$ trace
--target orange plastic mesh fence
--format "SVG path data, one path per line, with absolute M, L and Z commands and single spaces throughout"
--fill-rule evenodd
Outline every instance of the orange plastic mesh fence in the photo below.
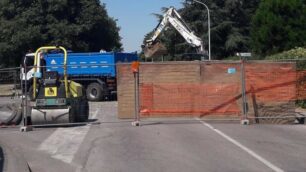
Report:
M 168 82 L 158 82 L 146 80 L 148 82 L 141 82 L 140 87 L 140 109 L 141 115 L 145 117 L 156 116 L 195 116 L 218 115 L 229 115 L 240 116 L 241 114 L 241 76 L 239 63 L 228 64 L 224 63 L 201 64 L 198 79 L 195 83 L 189 83 L 182 81 L 178 81 L 174 79 Z M 289 62 L 285 63 L 271 62 L 249 62 L 245 64 L 245 78 L 248 104 L 252 106 L 252 101 L 255 96 L 257 103 L 268 104 L 280 102 L 287 102 L 295 100 L 306 100 L 306 71 L 296 71 L 296 63 Z M 227 72 L 230 67 L 236 69 L 236 73 L 231 75 Z M 147 73 L 142 73 L 144 78 Z M 161 74 L 163 76 L 168 74 Z
M 297 74 L 294 63 L 245 63 L 246 81 L 246 90 L 250 93 L 255 94 L 257 101 L 266 103 L 271 102 L 277 102 L 295 100 L 297 99 L 296 95 L 297 91 L 296 87 L 297 81 Z
M 144 116 L 149 116 L 159 114 L 166 115 L 184 116 L 189 115 L 198 116 L 202 116 L 210 114 L 239 114 L 240 110 L 238 106 L 237 102 L 239 91 L 239 86 L 235 84 L 224 84 L 220 85 L 216 84 L 141 84 L 141 114 Z
M 140 111 L 142 116 L 147 117 L 170 116 L 207 116 L 212 115 L 223 116 L 240 116 L 242 108 L 241 91 L 241 77 L 240 62 L 227 63 L 222 61 L 217 62 L 197 62 L 175 63 L 164 63 L 160 64 L 156 63 L 144 64 L 140 64 L 139 72 L 140 76 Z M 306 100 L 306 61 L 290 62 L 265 62 L 267 61 L 255 62 L 249 61 L 245 63 L 245 78 L 247 95 L 247 99 L 249 106 L 254 106 L 252 102 L 260 103 L 264 106 L 273 104 L 291 102 L 295 100 Z M 123 114 L 128 113 L 125 117 L 129 117 L 130 114 L 134 115 L 134 105 L 135 101 L 134 96 L 134 76 L 131 70 L 130 64 L 117 64 L 117 77 L 119 113 Z M 2 79 L 3 83 L 7 83 L 8 72 L 2 71 L 3 75 Z
M 300 100 L 305 100 L 306 98 L 306 71 L 304 70 L 300 70 L 302 71 L 297 71 L 297 92 L 296 96 L 297 94 L 297 99 Z

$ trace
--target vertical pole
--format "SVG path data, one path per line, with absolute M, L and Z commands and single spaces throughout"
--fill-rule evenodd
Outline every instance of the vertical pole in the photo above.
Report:
M 210 26 L 211 28 L 210 23 L 210 11 L 208 7 L 206 6 L 207 7 L 208 15 L 208 32 L 209 46 L 209 62 L 211 59 L 211 35 Z
M 209 50 L 208 55 L 209 53 L 209 60 L 211 60 L 211 40 L 210 31 L 211 33 L 210 28 L 210 24 L 211 26 L 210 19 L 210 11 L 208 7 L 205 3 L 202 2 L 197 0 L 192 0 L 195 2 L 203 5 L 203 7 L 204 5 L 206 9 L 208 14 L 207 13 L 208 17 L 208 38 Z
M 136 93 L 135 91 L 136 97 L 136 118 L 137 116 L 136 121 L 140 122 L 138 121 L 140 121 L 139 110 L 139 72 L 137 72 L 136 75 Z
M 245 76 L 244 61 L 245 63 L 244 57 L 241 57 L 241 78 L 242 94 L 242 98 L 243 114 L 243 118 L 241 122 L 242 124 L 246 125 L 250 124 L 249 123 L 247 115 L 247 104 L 246 95 L 245 80 Z
M 138 61 L 134 61 L 131 65 L 132 73 L 133 71 L 134 81 L 134 101 L 135 105 L 134 107 L 135 115 L 135 119 L 132 123 L 133 126 L 140 126 L 139 108 L 139 63 Z
M 25 71 L 26 70 L 22 68 L 22 65 L 20 65 L 20 73 L 21 77 L 20 78 L 21 94 L 21 101 L 22 117 L 22 121 L 24 121 L 25 108 L 24 104 L 25 106 L 25 102 L 24 102 L 26 90 L 25 89 L 25 81 L 23 84 L 23 77 L 22 75 L 24 71 Z M 25 70 L 23 71 L 21 70 Z
M 136 72 L 133 72 L 134 78 L 134 103 L 135 101 L 134 108 L 134 121 L 137 121 L 137 88 L 136 83 L 137 85 L 136 76 L 137 75 Z
M 14 98 L 18 97 L 17 88 L 16 89 L 17 85 L 17 71 L 18 67 L 14 72 Z
M 22 107 L 23 113 L 23 126 L 21 126 L 20 130 L 21 132 L 25 132 L 32 131 L 32 126 L 28 126 L 28 100 L 27 83 L 27 67 L 28 66 L 24 65 L 25 81 L 25 88 L 24 95 L 22 99 L 23 99 L 22 103 L 23 109 Z
M 133 72 L 134 76 L 134 91 L 135 107 L 134 106 L 135 114 L 135 119 L 133 123 L 131 124 L 134 126 L 140 126 L 140 122 L 139 109 L 139 75 L 138 70 L 137 72 Z
M 26 127 L 27 125 L 27 121 L 28 113 L 27 115 L 28 109 L 28 103 L 27 105 L 28 101 L 28 96 L 27 81 L 27 66 L 24 67 L 25 79 L 25 93 L 24 93 L 25 95 L 23 99 L 24 99 L 24 108 L 22 109 L 24 109 L 23 113 L 24 111 L 23 116 L 23 126 Z

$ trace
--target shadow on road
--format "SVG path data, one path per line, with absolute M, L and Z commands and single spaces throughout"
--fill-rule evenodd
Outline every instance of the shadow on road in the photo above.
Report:
M 85 126 L 91 124 L 97 125 L 101 123 L 97 120 L 99 119 L 90 119 L 86 122 L 80 122 L 70 123 L 66 123 L 50 124 L 44 124 L 32 125 L 32 127 L 37 128 L 60 128 L 58 127 L 65 128 L 69 128 L 78 127 Z
M 2 149 L 0 146 L 0 172 L 3 172 L 4 164 L 4 154 Z
M 173 120 L 169 120 L 165 119 L 165 120 L 146 120 L 141 121 L 141 125 L 143 126 L 158 125 L 174 125 L 179 124 L 177 125 L 184 124 L 201 124 L 200 120 L 201 121 L 205 121 L 211 123 L 216 123 L 229 124 L 233 124 L 239 123 L 239 119 L 225 119 L 221 120 L 215 119 L 203 119 L 195 120 L 189 119 L 183 120 L 185 119 Z

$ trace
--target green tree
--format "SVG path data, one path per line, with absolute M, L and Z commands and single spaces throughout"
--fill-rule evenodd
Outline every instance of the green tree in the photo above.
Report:
M 49 45 L 61 45 L 74 51 L 99 51 L 100 49 L 104 49 L 110 51 L 114 49 L 121 50 L 122 46 L 120 42 L 119 28 L 116 24 L 116 20 L 108 16 L 107 12 L 105 8 L 105 4 L 100 4 L 99 0 L 19 0 L 0 0 L 0 64 L 3 66 L 13 66 L 18 65 L 22 56 L 30 49 L 34 50 L 40 46 Z
M 262 0 L 252 20 L 252 47 L 255 52 L 262 55 L 267 55 L 291 49 L 295 47 L 300 47 L 306 45 L 306 1 L 304 0 Z

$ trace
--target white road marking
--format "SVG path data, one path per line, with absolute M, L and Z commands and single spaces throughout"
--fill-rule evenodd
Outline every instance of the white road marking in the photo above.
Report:
M 91 119 L 96 119 L 97 117 L 97 115 L 99 111 L 99 110 L 98 108 L 92 116 L 91 114 Z
M 48 153 L 51 154 L 51 157 L 61 160 L 67 163 L 71 163 L 75 153 L 76 153 L 90 128 L 89 126 L 82 126 L 84 127 L 70 128 L 59 128 L 40 145 L 39 149 Z
M 201 123 L 217 133 L 224 138 L 240 148 L 258 160 L 273 170 L 273 171 L 278 172 L 283 172 L 285 171 L 281 169 L 270 162 L 253 151 L 240 143 L 234 139 L 227 135 L 221 131 L 215 128 L 211 125 L 205 122 L 198 118 L 196 119 Z
M 38 149 L 46 152 L 50 154 L 52 158 L 58 159 L 70 164 L 79 148 L 86 136 L 90 128 L 91 127 L 87 125 L 87 126 L 68 128 L 59 128 L 48 137 L 45 141 L 41 143 Z M 98 109 L 97 109 L 94 114 L 91 115 L 91 119 L 95 119 L 96 118 L 99 111 Z

